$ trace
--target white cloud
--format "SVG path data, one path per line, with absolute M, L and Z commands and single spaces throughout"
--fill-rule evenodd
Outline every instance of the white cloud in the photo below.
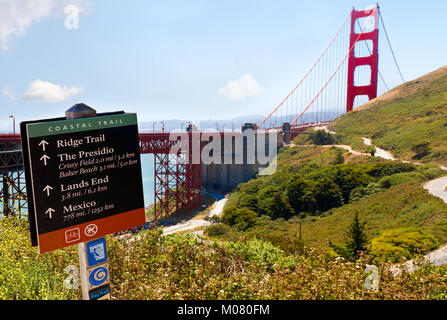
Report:
M 4 52 L 10 47 L 10 43 L 12 39 L 20 37 L 26 34 L 26 31 L 34 24 L 49 16 L 51 14 L 63 15 L 65 6 L 72 4 L 77 6 L 80 8 L 79 13 L 86 14 L 90 11 L 90 6 L 86 0 L 0 0 L 0 45 Z M 64 27 L 63 22 L 60 28 Z
M 12 100 L 15 101 L 16 99 L 12 92 L 11 91 L 10 87 L 6 86 L 2 88 L 2 94 L 8 97 Z
M 247 74 L 242 76 L 238 79 L 233 81 L 228 81 L 227 85 L 217 91 L 217 94 L 225 96 L 230 100 L 242 100 L 250 96 L 256 95 L 262 92 L 262 88 L 256 80 L 255 80 L 251 74 Z
M 73 96 L 83 92 L 82 87 L 72 87 L 62 86 L 38 79 L 29 84 L 28 90 L 24 93 L 23 99 L 28 100 L 39 100 L 47 102 L 61 102 L 66 100 Z

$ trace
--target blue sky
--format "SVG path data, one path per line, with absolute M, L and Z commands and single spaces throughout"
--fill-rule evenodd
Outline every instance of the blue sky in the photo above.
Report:
M 221 119 L 254 114 L 265 114 L 272 110 L 298 82 L 322 52 L 354 6 L 359 10 L 376 3 L 371 1 L 337 0 L 290 1 L 282 0 L 178 0 L 157 1 L 143 0 L 0 0 L 0 131 L 10 126 L 9 114 L 15 114 L 17 121 L 62 116 L 67 108 L 78 102 L 85 102 L 101 112 L 119 110 L 137 112 L 140 120 L 148 121 L 166 119 L 196 120 Z M 385 0 L 379 3 L 388 32 L 405 78 L 410 80 L 446 65 L 447 40 L 445 41 L 447 2 L 431 0 L 423 2 L 396 0 Z M 81 9 L 78 29 L 68 30 L 65 25 L 67 17 L 63 10 L 72 3 Z M 231 82 L 240 79 L 233 86 L 243 83 L 243 87 L 231 92 L 226 86 Z

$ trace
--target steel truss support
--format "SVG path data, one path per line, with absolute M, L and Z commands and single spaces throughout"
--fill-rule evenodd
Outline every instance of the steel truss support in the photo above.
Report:
M 140 134 L 140 147 L 141 153 L 145 153 L 154 154 L 154 220 L 173 215 L 179 215 L 187 211 L 193 210 L 201 206 L 201 169 L 200 158 L 198 158 L 198 163 L 193 163 L 193 155 L 195 151 L 193 147 L 193 137 L 198 140 L 200 146 L 200 132 L 178 133 L 183 139 L 171 140 L 176 135 L 171 135 L 167 133 Z M 200 147 L 198 151 L 200 154 Z
M 19 216 L 25 218 L 27 215 L 27 203 L 25 178 L 23 168 L 23 157 L 20 140 L 20 135 L 2 135 L 0 142 L 0 216 Z
M 1 210 L 0 215 L 6 216 L 14 216 L 27 217 L 27 207 L 26 186 L 24 172 L 21 168 L 16 170 L 3 171 L 0 176 L 0 190 Z

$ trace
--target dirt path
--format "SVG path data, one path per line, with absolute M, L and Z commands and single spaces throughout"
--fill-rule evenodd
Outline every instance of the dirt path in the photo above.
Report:
M 432 195 L 441 198 L 447 205 L 447 193 L 446 189 L 447 183 L 447 176 L 432 180 L 424 184 L 423 188 L 427 190 Z M 447 244 L 438 249 L 424 256 L 426 260 L 433 264 L 433 265 L 438 266 L 447 264 Z M 374 146 L 376 150 L 375 156 L 388 160 L 396 161 L 397 159 L 389 152 L 385 150 L 373 145 L 371 139 L 362 137 L 364 144 L 370 146 Z M 340 147 L 354 154 L 366 155 L 370 156 L 370 154 L 363 154 L 353 150 L 350 146 L 346 146 L 342 145 L 343 146 L 335 146 Z M 409 271 L 414 271 L 416 268 L 412 259 L 406 263 Z M 329 133 L 334 134 L 336 133 L 329 130 L 326 126 L 315 128 L 315 130 L 324 130 Z M 447 171 L 447 167 L 439 166 L 445 171 Z M 414 163 L 412 164 L 419 165 L 418 163 Z M 396 273 L 400 271 L 396 269 Z
M 223 212 L 224 207 L 227 201 L 227 197 L 216 202 L 213 207 L 209 215 L 210 217 L 217 216 L 221 216 L 221 215 Z
M 362 137 L 363 140 L 365 145 L 369 146 L 373 146 L 377 149 L 376 150 L 375 156 L 380 157 L 387 160 L 391 160 L 395 161 L 396 160 L 391 153 L 387 151 L 376 146 L 372 145 L 371 139 Z
M 205 227 L 210 225 L 211 223 L 210 222 L 203 219 L 197 219 L 195 220 L 193 219 L 183 223 L 163 228 L 163 235 L 166 235 L 181 232 L 187 231 L 195 229 L 199 227 Z
M 163 228 L 163 234 L 166 235 L 181 232 L 187 231 L 195 229 L 199 227 L 205 227 L 211 224 L 209 221 L 202 219 L 192 219 L 188 221 L 180 224 L 179 224 Z M 224 207 L 227 200 L 227 197 L 214 203 L 209 214 L 209 217 L 217 216 L 221 216 L 223 212 Z M 204 232 L 196 232 L 199 234 Z

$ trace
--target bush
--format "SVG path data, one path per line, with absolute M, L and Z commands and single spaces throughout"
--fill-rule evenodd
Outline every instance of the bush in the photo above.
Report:
M 366 171 L 367 174 L 373 177 L 380 178 L 391 175 L 399 173 L 412 172 L 416 170 L 415 166 L 414 165 L 409 163 L 395 162 L 380 162 L 376 163 Z
M 54 300 L 79 299 L 80 295 L 80 289 L 67 289 L 64 284 L 64 280 L 70 275 L 63 270 L 69 265 L 78 266 L 78 258 L 75 247 L 71 247 L 47 253 L 43 255 L 39 255 L 36 249 L 32 247 L 29 237 L 29 226 L 27 221 L 14 217 L 0 219 L 0 300 Z
M 412 145 L 411 150 L 415 154 L 414 158 L 416 159 L 421 158 L 429 154 L 431 150 L 430 143 L 425 141 L 426 142 L 419 143 Z
M 255 224 L 257 220 L 257 214 L 253 211 L 247 208 L 238 208 L 234 206 L 230 206 L 232 207 L 225 208 L 222 217 L 222 222 L 229 226 L 233 226 L 242 231 L 247 230 Z
M 288 266 L 293 264 L 293 259 L 289 258 L 284 258 L 284 252 L 279 248 L 274 246 L 269 242 L 264 241 L 254 238 L 244 243 L 239 241 L 226 243 L 225 245 L 230 251 L 242 255 L 244 259 L 254 263 L 263 268 L 267 269 L 269 271 L 274 271 L 275 268 L 281 266 Z
M 253 211 L 249 209 L 245 208 L 239 208 L 241 209 L 237 209 L 235 214 L 236 216 L 235 223 L 234 225 L 238 230 L 245 231 L 255 225 L 257 221 L 257 214 Z
M 367 185 L 369 186 L 363 187 L 358 187 L 352 190 L 351 194 L 350 195 L 350 203 L 352 203 L 358 201 L 363 198 L 380 192 L 384 190 L 381 187 L 378 183 L 371 183 Z
M 445 175 L 447 173 L 438 166 L 426 165 L 423 166 L 419 166 L 417 169 L 417 171 L 421 173 L 427 181 L 428 180 L 432 180 Z
M 111 236 L 106 237 L 112 294 L 115 300 L 251 300 L 308 300 L 323 299 L 327 300 L 380 299 L 384 300 L 403 299 L 407 300 L 436 299 L 445 300 L 447 296 L 446 267 L 423 266 L 414 273 L 393 277 L 388 263 L 381 266 L 381 291 L 377 292 L 365 289 L 365 264 L 361 262 L 354 264 L 331 259 L 315 250 L 305 249 L 302 255 L 288 255 L 269 243 L 257 240 L 223 244 L 202 240 L 190 235 L 162 235 L 161 229 L 142 231 L 134 241 Z M 68 275 L 63 271 L 67 265 L 77 265 L 78 257 L 75 245 L 42 255 L 30 246 L 28 224 L 16 218 L 0 219 L 0 299 L 80 299 L 80 290 L 66 290 L 63 284 Z
M 423 177 L 420 173 L 414 172 L 409 172 L 407 173 L 400 173 L 389 176 L 387 176 L 381 179 L 378 183 L 381 188 L 388 189 L 394 186 L 405 183 L 415 181 L 420 181 Z
M 335 139 L 334 139 L 333 135 L 323 130 L 317 130 L 311 134 L 311 139 L 314 144 L 319 145 L 330 145 L 334 144 Z
M 205 231 L 208 236 L 217 236 L 222 235 L 229 231 L 230 229 L 230 227 L 224 224 L 220 223 L 218 224 L 214 224 L 207 227 Z
M 225 206 L 224 211 L 221 218 L 221 221 L 227 225 L 231 226 L 235 224 L 236 214 L 237 207 L 236 205 L 232 205 L 230 206 Z
M 382 235 L 372 240 L 370 247 L 371 254 L 376 257 L 376 260 L 383 259 L 393 262 L 397 262 L 402 258 L 410 259 L 419 254 L 425 254 L 437 248 L 439 245 L 438 241 L 431 235 L 421 229 L 413 228 L 401 228 L 383 232 Z

